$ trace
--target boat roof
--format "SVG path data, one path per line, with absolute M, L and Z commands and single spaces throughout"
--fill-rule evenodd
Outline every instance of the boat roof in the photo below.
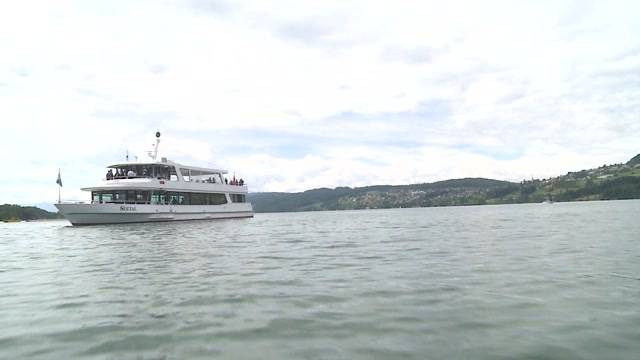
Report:
M 164 161 L 143 161 L 127 162 L 108 165 L 107 168 L 119 168 L 131 166 L 149 165 L 150 166 L 175 166 L 182 169 L 190 170 L 192 176 L 204 175 L 217 174 L 226 174 L 229 172 L 227 170 L 199 167 L 180 164 L 169 160 Z

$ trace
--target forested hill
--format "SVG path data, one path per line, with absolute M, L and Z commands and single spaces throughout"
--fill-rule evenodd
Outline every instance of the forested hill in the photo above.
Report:
M 310 190 L 299 193 L 249 193 L 249 200 L 253 203 L 255 212 L 274 212 L 297 211 L 355 209 L 432 206 L 461 205 L 477 202 L 486 197 L 487 193 L 501 189 L 519 186 L 516 184 L 504 181 L 479 178 L 464 178 L 430 183 L 406 185 L 378 185 L 354 188 L 346 187 L 339 187 L 334 189 L 324 188 Z
M 604 165 L 598 168 L 569 173 L 565 175 L 547 179 L 534 179 L 517 183 L 479 178 L 470 178 L 449 180 L 431 183 L 393 186 L 389 185 L 370 186 L 355 188 L 346 187 L 314 189 L 299 193 L 251 193 L 248 198 L 253 204 L 255 212 L 273 212 L 360 209 L 470 205 L 542 202 L 546 200 L 565 201 L 629 199 L 640 198 L 640 154 L 625 164 Z
M 640 154 L 637 155 L 628 161 L 626 165 L 630 167 L 633 167 L 637 165 L 640 165 Z
M 47 211 L 36 207 L 30 206 L 22 207 L 24 206 L 16 205 L 5 204 L 0 206 L 0 221 L 8 222 L 12 222 L 24 220 L 54 219 L 61 218 L 63 217 L 60 214 Z

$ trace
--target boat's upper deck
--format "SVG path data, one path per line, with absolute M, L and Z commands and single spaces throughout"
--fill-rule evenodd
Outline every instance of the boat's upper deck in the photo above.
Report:
M 247 187 L 244 179 L 229 179 L 223 176 L 229 172 L 225 170 L 183 165 L 163 158 L 161 161 L 143 162 L 128 162 L 109 165 L 103 182 L 98 186 L 84 188 L 81 190 L 92 191 L 100 189 L 116 188 L 161 189 L 186 189 L 200 191 L 218 191 L 246 193 Z

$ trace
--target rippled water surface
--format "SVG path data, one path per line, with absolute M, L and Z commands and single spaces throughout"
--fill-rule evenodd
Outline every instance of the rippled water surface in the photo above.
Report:
M 576 203 L 269 214 L 257 214 L 254 219 L 83 227 L 71 228 L 66 221 L 0 224 L 0 358 L 142 358 L 364 359 L 487 358 L 549 358 L 640 359 L 640 201 Z

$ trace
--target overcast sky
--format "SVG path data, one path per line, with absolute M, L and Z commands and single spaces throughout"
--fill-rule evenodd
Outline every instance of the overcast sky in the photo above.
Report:
M 226 168 L 247 180 L 251 191 L 298 191 L 319 187 L 416 183 L 463 177 L 485 177 L 517 181 L 626 161 L 640 151 L 640 2 L 636 1 L 328 1 L 222 1 L 218 0 L 168 1 L 4 1 L 0 7 L 0 115 L 2 174 L 0 178 L 0 203 L 54 202 L 57 198 L 56 172 L 62 167 L 63 198 L 81 198 L 80 187 L 95 184 L 104 175 L 105 165 L 123 160 L 127 150 L 143 158 L 156 130 L 162 131 L 161 155 L 188 164 Z

